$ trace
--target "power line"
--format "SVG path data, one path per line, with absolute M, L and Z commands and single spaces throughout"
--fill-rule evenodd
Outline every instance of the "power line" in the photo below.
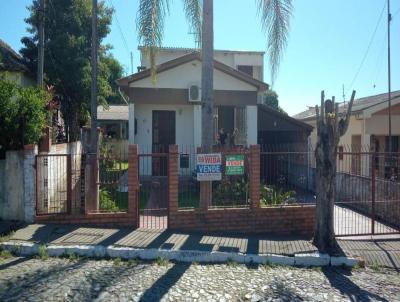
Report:
M 384 58 L 384 53 L 385 47 L 387 44 L 385 43 L 387 38 L 387 31 L 385 31 L 382 43 L 381 42 L 381 47 L 378 53 L 377 59 L 374 70 L 373 75 L 375 75 L 373 83 L 373 88 L 377 87 L 376 86 L 376 83 L 381 73 L 381 71 L 383 66 Z
M 121 36 L 125 47 L 128 54 L 129 57 L 130 55 L 130 51 L 126 40 L 121 27 L 120 24 L 117 14 L 115 13 L 115 16 L 117 27 Z M 109 0 L 109 2 L 111 6 L 114 10 L 116 12 L 116 10 L 115 8 L 112 0 Z
M 347 92 L 348 94 L 353 88 L 353 86 L 363 66 L 370 49 L 371 46 L 375 37 L 376 33 L 382 19 L 383 14 L 386 7 L 386 2 L 383 7 L 376 25 L 374 30 L 367 48 L 359 67 L 351 83 Z

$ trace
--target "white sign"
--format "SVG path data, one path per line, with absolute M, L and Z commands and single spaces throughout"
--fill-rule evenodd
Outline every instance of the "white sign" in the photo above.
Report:
M 214 181 L 221 180 L 222 176 L 221 161 L 221 153 L 215 153 L 213 154 L 197 154 L 196 160 L 196 164 L 197 180 L 200 181 Z

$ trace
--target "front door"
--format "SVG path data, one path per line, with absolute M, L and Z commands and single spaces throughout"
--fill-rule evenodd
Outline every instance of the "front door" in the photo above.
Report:
M 174 144 L 176 139 L 175 136 L 176 128 L 175 126 L 176 122 L 175 111 L 154 110 L 152 113 L 152 153 L 168 153 L 169 145 Z M 167 157 L 155 157 L 152 161 L 152 176 L 167 176 Z

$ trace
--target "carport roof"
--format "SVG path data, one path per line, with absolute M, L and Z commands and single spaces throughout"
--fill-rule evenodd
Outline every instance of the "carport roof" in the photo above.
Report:
M 305 131 L 311 132 L 312 131 L 314 127 L 302 121 L 289 116 L 289 115 L 280 112 L 274 109 L 267 105 L 263 104 L 258 104 L 258 109 L 263 111 L 269 114 L 274 116 L 279 119 L 284 120 L 288 123 L 300 128 Z

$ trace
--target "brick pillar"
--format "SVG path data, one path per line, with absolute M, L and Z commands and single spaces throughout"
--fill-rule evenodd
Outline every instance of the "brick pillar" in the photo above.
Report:
M 39 142 L 39 152 L 43 152 L 48 153 L 51 151 L 51 139 L 52 141 L 51 134 L 51 128 L 47 126 L 43 131 L 43 135 L 41 138 Z
M 139 164 L 138 149 L 138 145 L 129 145 L 128 150 L 128 212 L 134 221 L 133 222 L 134 227 L 139 227 L 139 214 L 138 210 L 139 204 Z
M 171 145 L 169 146 L 168 169 L 168 209 L 169 213 L 177 212 L 178 208 L 179 174 L 178 145 Z M 168 227 L 170 227 L 170 219 L 168 219 Z
M 24 196 L 23 194 L 24 202 L 24 218 L 25 222 L 29 223 L 33 223 L 35 220 L 36 195 L 36 172 L 35 167 L 37 151 L 37 147 L 34 145 L 25 145 L 24 148 L 23 173 L 23 188 Z
M 251 145 L 250 148 L 250 155 L 249 153 L 250 159 L 250 163 L 249 167 L 250 171 L 249 170 L 250 176 L 250 191 L 251 209 L 255 209 L 260 207 L 260 145 Z

